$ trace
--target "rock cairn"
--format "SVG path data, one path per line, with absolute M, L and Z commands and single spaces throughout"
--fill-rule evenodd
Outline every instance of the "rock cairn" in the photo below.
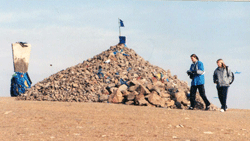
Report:
M 165 70 L 157 66 L 152 65 L 147 61 L 146 61 L 133 50 L 126 47 L 122 44 L 116 46 L 112 46 L 107 50 L 81 63 L 61 71 L 48 77 L 34 85 L 23 94 L 19 95 L 16 99 L 21 100 L 51 101 L 74 102 L 100 102 L 133 105 L 158 107 L 186 109 L 191 104 L 188 97 L 190 88 L 187 82 L 180 81 L 175 74 L 172 77 L 170 70 L 165 71 Z M 197 97 L 197 102 L 196 109 L 204 109 L 204 104 L 198 94 Z

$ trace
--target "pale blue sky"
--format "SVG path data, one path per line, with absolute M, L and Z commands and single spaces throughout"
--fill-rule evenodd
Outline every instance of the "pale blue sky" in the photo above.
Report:
M 51 1 L 47 0 L 13 0 L 11 1 L 0 1 L 0 40 L 1 44 L 0 61 L 1 66 L 0 73 L 1 83 L 0 96 L 9 96 L 10 82 L 11 77 L 14 72 L 12 56 L 11 43 L 22 41 L 30 43 L 32 47 L 29 68 L 29 74 L 34 84 L 59 71 L 75 65 L 102 52 L 111 46 L 117 44 L 119 32 L 118 23 L 118 17 L 124 21 L 125 27 L 121 28 L 122 34 L 127 37 L 127 46 L 133 49 L 146 60 L 153 64 L 161 67 L 165 69 L 170 69 L 173 75 L 177 74 L 179 79 L 190 82 L 190 80 L 185 72 L 189 69 L 191 62 L 190 55 L 196 53 L 203 63 L 206 71 L 205 76 L 206 82 L 205 86 L 207 97 L 211 102 L 220 107 L 219 100 L 213 97 L 217 97 L 217 92 L 215 86 L 212 81 L 213 72 L 217 66 L 215 62 L 220 58 L 224 59 L 225 63 L 234 71 L 241 71 L 241 75 L 235 74 L 235 83 L 229 88 L 228 99 L 228 107 L 233 108 L 250 109 L 250 86 L 250 64 L 250 40 L 250 2 L 196 2 L 152 1 L 129 1 L 121 0 L 117 1 L 111 0 L 82 1 L 56 0 Z M 52 68 L 49 64 L 53 64 Z

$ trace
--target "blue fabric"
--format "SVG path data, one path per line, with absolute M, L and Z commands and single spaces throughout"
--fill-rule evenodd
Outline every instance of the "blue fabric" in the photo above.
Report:
M 124 24 L 122 20 L 120 18 L 120 27 L 124 27 Z
M 131 70 L 130 66 L 127 70 L 127 71 Z
M 125 44 L 126 42 L 126 36 L 119 36 L 119 43 L 121 44 Z
M 123 53 L 124 56 L 130 56 L 127 54 Z
M 26 89 L 31 87 L 31 83 L 27 74 L 28 73 L 24 73 L 16 72 L 13 76 L 11 80 L 11 87 L 10 92 L 11 90 L 11 96 L 18 96 L 20 94 L 25 93 Z M 27 87 L 25 84 L 26 81 Z
M 191 86 L 203 85 L 205 82 L 205 78 L 203 73 L 203 75 L 195 74 L 194 73 L 194 78 L 192 79 Z M 204 71 L 204 67 L 202 62 L 200 61 L 197 62 L 192 64 L 191 63 L 190 71 L 195 72 L 193 71 L 197 71 L 197 69 L 200 70 Z
M 126 80 L 125 82 L 121 77 L 120 80 L 121 85 L 125 84 L 128 88 L 130 86 L 128 85 Z
M 104 75 L 102 72 L 102 71 L 101 67 L 98 71 L 97 76 L 98 74 L 99 79 L 103 77 Z

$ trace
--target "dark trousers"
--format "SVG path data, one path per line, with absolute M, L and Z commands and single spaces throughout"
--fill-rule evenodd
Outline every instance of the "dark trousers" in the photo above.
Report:
M 218 95 L 221 105 L 222 105 L 221 108 L 222 109 L 226 110 L 227 109 L 226 100 L 227 100 L 228 86 L 224 86 L 220 87 L 217 87 Z
M 199 92 L 199 93 L 204 102 L 205 102 L 206 106 L 209 106 L 210 104 L 210 103 L 207 98 L 205 94 L 205 90 L 204 85 L 198 85 L 196 86 L 191 86 L 190 94 L 190 98 L 191 106 L 192 107 L 194 108 L 195 106 L 196 100 L 195 102 L 196 96 L 196 92 L 198 88 Z

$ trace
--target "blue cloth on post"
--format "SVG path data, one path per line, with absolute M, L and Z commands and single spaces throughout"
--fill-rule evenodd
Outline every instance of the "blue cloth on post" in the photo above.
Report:
M 11 80 L 11 86 L 10 93 L 11 91 L 11 96 L 18 96 L 20 94 L 25 93 L 26 89 L 31 87 L 31 83 L 27 74 L 28 73 L 24 73 L 16 72 L 13 76 Z

